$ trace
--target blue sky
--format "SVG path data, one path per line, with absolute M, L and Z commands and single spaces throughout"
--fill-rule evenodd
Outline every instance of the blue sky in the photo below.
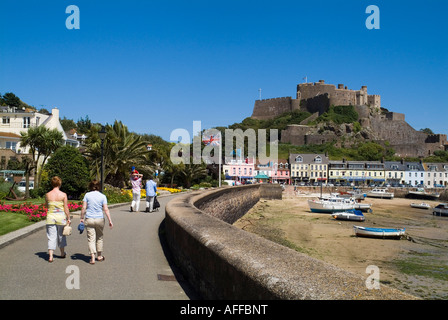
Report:
M 26 102 L 38 108 L 59 107 L 61 116 L 76 120 L 87 115 L 93 122 L 112 123 L 119 118 L 132 132 L 157 134 L 168 141 L 172 130 L 182 128 L 192 131 L 193 120 L 201 120 L 203 128 L 231 125 L 251 115 L 254 103 L 262 88 L 262 99 L 295 95 L 296 86 L 306 75 L 311 83 L 323 79 L 328 83 L 343 83 L 353 90 L 366 84 L 369 94 L 381 94 L 383 106 L 392 111 L 405 113 L 407 122 L 416 129 L 430 127 L 434 132 L 448 134 L 448 104 L 448 1 L 439 0 L 417 1 L 376 0 L 314 1 L 242 1 L 154 1 L 148 0 L 108 1 L 60 0 L 54 1 L 0 0 L 0 93 L 13 92 Z M 74 4 L 80 9 L 80 30 L 68 30 L 65 25 L 66 17 L 65 8 Z M 378 5 L 380 12 L 380 30 L 368 30 L 365 25 L 367 5 Z

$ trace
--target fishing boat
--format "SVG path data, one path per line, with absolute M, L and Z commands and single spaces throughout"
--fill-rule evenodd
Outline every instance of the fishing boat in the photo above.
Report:
M 414 208 L 424 209 L 428 209 L 432 207 L 430 205 L 423 202 L 421 203 L 411 203 L 410 206 Z
M 354 209 L 363 211 L 364 212 L 368 212 L 371 208 L 372 204 L 366 203 L 357 202 L 356 204 L 355 202 L 355 206 Z
M 369 197 L 380 198 L 392 199 L 394 198 L 394 194 L 393 192 L 389 192 L 388 193 L 387 188 L 375 188 L 370 191 L 367 192 L 367 196 Z
M 361 237 L 383 238 L 399 238 L 405 234 L 405 228 L 374 228 L 357 226 L 353 226 L 354 228 L 355 235 Z
M 427 199 L 433 199 L 431 200 L 438 199 L 440 196 L 440 194 L 436 192 L 428 192 L 423 188 L 417 188 L 417 190 L 410 190 L 406 196 L 406 197 L 410 198 Z
M 354 209 L 355 203 L 354 199 L 350 198 L 344 198 L 337 196 L 333 195 L 329 197 L 321 197 L 317 200 L 308 200 L 309 207 L 312 212 L 327 213 L 340 212 Z
M 448 203 L 442 203 L 433 208 L 433 215 L 440 216 L 448 216 Z
M 348 211 L 332 213 L 332 217 L 335 219 L 340 220 L 359 221 L 365 221 L 365 218 L 361 211 L 357 210 L 350 210 L 352 211 Z

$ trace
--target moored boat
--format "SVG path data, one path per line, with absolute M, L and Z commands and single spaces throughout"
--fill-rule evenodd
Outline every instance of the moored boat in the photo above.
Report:
M 411 203 L 410 206 L 414 208 L 424 209 L 428 209 L 432 207 L 430 205 L 423 202 L 421 203 Z
M 312 212 L 324 213 L 343 212 L 341 211 L 353 210 L 355 205 L 355 201 L 350 198 L 343 198 L 335 196 L 332 196 L 327 198 L 320 198 L 317 200 L 308 200 L 309 207 Z
M 448 203 L 442 203 L 433 208 L 433 215 L 440 216 L 448 216 Z
M 355 206 L 354 209 L 364 211 L 362 212 L 366 212 L 370 210 L 372 205 L 372 204 L 367 203 L 363 203 L 358 202 L 354 204 L 356 205 Z
M 370 197 L 379 198 L 392 199 L 394 198 L 394 194 L 393 192 L 389 192 L 388 193 L 387 188 L 375 188 L 370 191 L 367 192 L 367 196 Z
M 365 218 L 361 211 L 357 210 L 350 210 L 352 211 L 337 212 L 332 214 L 332 217 L 335 219 L 339 220 L 358 221 L 365 221 Z
M 353 226 L 354 228 L 355 235 L 361 237 L 383 238 L 399 238 L 405 234 L 405 228 L 374 228 L 358 226 Z
M 427 199 L 435 199 L 439 198 L 440 194 L 436 192 L 430 193 L 432 192 L 428 192 L 423 188 L 417 188 L 417 190 L 410 190 L 406 196 L 406 197 L 410 198 Z

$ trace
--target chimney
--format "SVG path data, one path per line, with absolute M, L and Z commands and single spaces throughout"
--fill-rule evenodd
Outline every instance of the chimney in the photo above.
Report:
M 53 117 L 59 119 L 59 109 L 55 107 L 54 109 L 53 107 L 51 114 L 52 112 Z

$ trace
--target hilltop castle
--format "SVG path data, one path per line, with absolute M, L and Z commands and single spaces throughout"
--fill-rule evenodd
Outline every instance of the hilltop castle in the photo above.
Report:
M 314 83 L 302 83 L 297 85 L 296 98 L 287 97 L 259 100 L 255 101 L 252 118 L 262 120 L 272 119 L 286 112 L 299 111 L 306 111 L 313 114 L 298 125 L 290 125 L 281 132 L 281 142 L 297 145 L 312 144 L 319 144 L 334 141 L 340 141 L 343 136 L 345 141 L 357 142 L 361 140 L 372 141 L 389 145 L 395 150 L 397 155 L 404 157 L 423 157 L 431 155 L 434 151 L 448 149 L 447 135 L 443 134 L 430 135 L 412 128 L 405 120 L 404 114 L 389 111 L 381 107 L 381 95 L 368 95 L 366 86 L 362 86 L 360 90 L 351 90 L 342 84 L 335 85 L 326 84 L 324 80 Z M 307 126 L 307 124 L 328 110 L 331 105 L 352 105 L 358 113 L 358 121 L 363 129 L 357 133 L 352 124 Z

